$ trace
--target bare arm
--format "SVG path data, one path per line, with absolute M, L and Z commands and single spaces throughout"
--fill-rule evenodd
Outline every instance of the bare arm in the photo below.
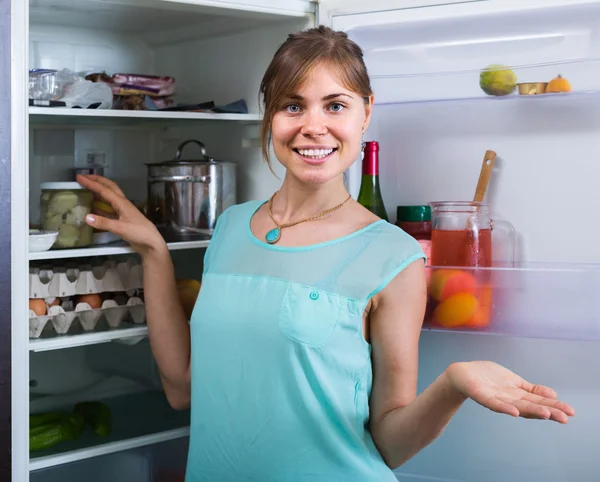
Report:
M 454 390 L 443 374 L 417 398 L 416 393 L 418 366 L 418 344 L 426 302 L 426 283 L 423 262 L 419 260 L 410 265 L 374 298 L 370 316 L 371 341 L 373 348 L 373 363 L 374 379 L 371 397 L 371 414 L 370 429 L 375 443 L 387 464 L 393 468 L 400 466 L 439 436 L 466 398 Z
M 134 249 L 142 258 L 144 291 L 149 339 L 152 351 L 157 363 L 165 392 L 171 406 L 177 409 L 188 408 L 190 400 L 190 336 L 189 327 L 177 293 L 173 264 L 166 243 L 153 224 L 127 199 L 116 183 L 100 176 L 78 176 L 78 182 L 96 193 L 109 203 L 118 215 L 118 219 L 111 219 L 101 216 L 88 216 L 87 222 L 95 228 L 112 232 L 129 242 Z
M 509 370 L 492 362 L 478 361 L 453 363 L 425 390 L 416 397 L 418 362 L 418 344 L 426 302 L 426 290 L 425 271 L 422 261 L 416 261 L 404 270 L 374 298 L 370 314 L 370 332 L 373 351 L 373 364 L 374 378 L 370 404 L 370 429 L 375 443 L 387 464 L 392 468 L 400 466 L 438 437 L 467 398 L 471 399 L 492 411 L 517 417 L 553 420 L 560 423 L 567 423 L 569 417 L 575 413 L 572 407 L 557 400 L 557 395 L 551 388 L 531 384 Z
M 183 409 L 189 407 L 191 382 L 190 371 L 190 330 L 181 304 L 178 297 L 173 266 L 169 252 L 165 245 L 164 249 L 157 249 L 143 256 L 142 260 L 144 277 L 144 289 L 149 340 L 153 354 L 156 360 L 165 392 L 171 406 L 177 409 Z

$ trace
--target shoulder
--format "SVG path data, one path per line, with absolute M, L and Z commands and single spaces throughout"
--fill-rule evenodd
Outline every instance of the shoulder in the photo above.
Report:
M 368 247 L 370 255 L 374 260 L 374 263 L 380 267 L 380 282 L 377 287 L 371 294 L 371 296 L 375 295 L 381 291 L 395 278 L 409 266 L 416 261 L 423 262 L 426 258 L 425 254 L 419 242 L 400 228 L 386 221 L 377 221 L 368 232 L 371 239 Z
M 224 210 L 217 220 L 217 229 L 221 229 L 230 223 L 235 224 L 242 223 L 246 220 L 249 221 L 252 216 L 260 207 L 265 201 L 259 200 L 252 200 L 242 203 L 233 205 Z
M 372 229 L 370 229 L 374 244 L 375 244 L 391 254 L 396 254 L 404 250 L 422 252 L 419 242 L 399 227 L 384 220 L 380 220 L 373 223 Z
M 238 218 L 242 216 L 246 216 L 250 217 L 256 211 L 260 208 L 265 201 L 261 200 L 251 200 L 246 202 L 232 205 L 225 210 L 222 214 L 222 216 L 233 218 Z

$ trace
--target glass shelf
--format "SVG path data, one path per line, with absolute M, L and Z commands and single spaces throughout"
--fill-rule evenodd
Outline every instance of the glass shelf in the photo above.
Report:
M 531 263 L 515 267 L 473 268 L 455 267 L 428 267 L 429 295 L 426 319 L 423 327 L 424 331 L 444 331 L 506 335 L 530 338 L 540 338 L 585 341 L 600 341 L 600 313 L 595 302 L 600 288 L 600 265 L 543 264 Z
M 184 124 L 194 122 L 235 122 L 253 124 L 260 122 L 261 114 L 233 114 L 198 112 L 145 111 L 100 109 L 76 109 L 61 107 L 29 107 L 29 115 L 30 123 L 42 125 L 125 125 Z

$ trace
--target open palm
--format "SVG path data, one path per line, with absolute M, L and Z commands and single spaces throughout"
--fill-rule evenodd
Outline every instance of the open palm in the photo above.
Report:
M 548 387 L 540 385 L 533 385 L 509 370 L 495 363 L 486 361 L 454 363 L 448 370 L 448 374 L 454 387 L 465 396 L 470 398 L 479 404 L 493 411 L 519 417 L 535 419 L 548 419 L 561 423 L 567 423 L 570 416 L 575 414 L 574 409 L 567 404 L 557 400 L 557 395 L 555 391 Z

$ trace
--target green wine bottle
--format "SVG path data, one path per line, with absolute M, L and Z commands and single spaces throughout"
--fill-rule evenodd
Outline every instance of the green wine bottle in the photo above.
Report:
M 382 197 L 379 182 L 379 144 L 375 141 L 370 141 L 365 143 L 362 167 L 362 177 L 361 184 L 357 201 L 363 206 L 384 220 L 389 221 Z

